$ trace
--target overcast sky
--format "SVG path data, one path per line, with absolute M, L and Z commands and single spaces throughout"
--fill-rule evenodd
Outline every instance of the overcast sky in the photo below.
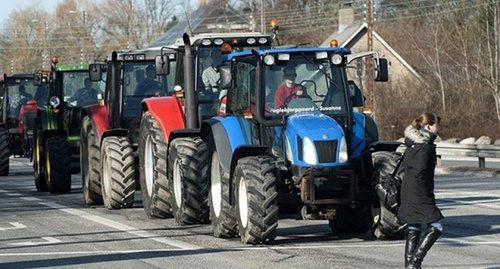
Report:
M 7 20 L 11 12 L 17 9 L 23 9 L 27 7 L 30 7 L 43 9 L 52 12 L 56 9 L 57 3 L 64 1 L 65 0 L 0 0 L 0 22 L 3 26 Z

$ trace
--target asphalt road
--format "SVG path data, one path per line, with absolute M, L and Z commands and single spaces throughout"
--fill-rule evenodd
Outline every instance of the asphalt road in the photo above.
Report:
M 84 205 L 79 175 L 74 175 L 71 194 L 57 195 L 35 192 L 31 164 L 23 159 L 11 159 L 11 175 L 0 178 L 0 268 L 45 268 L 49 267 L 82 268 L 285 268 L 403 268 L 404 241 L 376 241 L 371 239 L 369 233 L 335 236 L 331 232 L 326 221 L 297 220 L 295 215 L 282 216 L 279 221 L 278 236 L 274 244 L 257 246 L 243 245 L 236 239 L 220 239 L 212 237 L 209 225 L 179 226 L 171 219 L 147 219 L 140 204 L 140 195 L 136 195 L 136 206 L 130 209 L 108 210 L 101 206 L 89 207 Z M 424 262 L 425 268 L 500 268 L 500 177 L 493 173 L 463 173 L 447 174 L 443 169 L 436 178 L 436 194 L 439 205 L 446 217 L 443 221 L 444 233 Z

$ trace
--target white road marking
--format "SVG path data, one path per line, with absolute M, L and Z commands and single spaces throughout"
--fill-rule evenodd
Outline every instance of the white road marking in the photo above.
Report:
M 193 244 L 191 244 L 177 240 L 173 240 L 158 236 L 149 232 L 130 226 L 99 216 L 80 210 L 66 207 L 52 202 L 42 202 L 38 204 L 40 204 L 51 208 L 60 210 L 67 213 L 78 216 L 91 221 L 102 224 L 111 228 L 129 233 L 130 234 L 155 241 L 164 244 L 186 250 L 190 250 L 201 249 L 201 247 Z
M 263 246 L 265 247 L 257 246 L 226 248 L 216 249 L 222 251 L 233 251 L 244 250 L 257 251 L 280 250 L 317 249 L 350 248 L 379 248 L 383 247 L 388 248 L 401 248 L 406 243 L 402 242 L 400 243 L 377 244 L 363 243 L 344 243 L 324 245 L 311 245 L 289 246 Z M 72 251 L 50 252 L 46 252 L 0 253 L 0 257 L 19 256 L 56 256 L 67 255 L 71 256 L 78 255 L 94 255 L 117 254 L 129 254 L 147 252 L 172 252 L 185 251 L 189 249 L 138 249 L 134 250 L 119 250 L 87 251 Z M 500 241 L 470 241 L 458 239 L 446 238 L 440 238 L 436 245 L 443 245 L 453 243 L 458 243 L 462 245 L 472 246 L 491 245 L 500 245 Z M 213 250 L 208 248 L 202 249 L 190 249 L 188 250 L 208 251 Z
M 22 194 L 18 193 L 6 193 L 6 195 L 11 196 L 22 196 Z
M 19 198 L 27 201 L 42 201 L 41 199 L 34 197 L 21 197 Z
M 0 193 L 7 193 L 8 191 L 1 189 L 0 188 Z
M 497 204 L 485 204 L 494 201 L 492 202 L 497 202 L 496 198 L 495 200 L 488 201 L 490 200 L 478 201 L 461 201 L 453 199 L 440 199 L 441 201 L 452 202 L 453 204 L 440 205 L 439 207 L 442 208 L 444 208 L 452 206 L 457 204 L 468 205 L 472 205 L 485 208 L 498 209 L 500 209 L 500 202 L 497 206 Z
M 22 229 L 28 227 L 20 223 L 16 222 L 10 222 L 8 223 L 14 227 L 0 227 L 0 231 L 7 230 Z
M 31 241 L 21 242 L 11 243 L 8 245 L 19 246 L 28 246 L 45 245 L 59 243 L 62 241 L 53 237 L 41 237 L 42 240 L 45 240 L 41 242 L 35 242 Z

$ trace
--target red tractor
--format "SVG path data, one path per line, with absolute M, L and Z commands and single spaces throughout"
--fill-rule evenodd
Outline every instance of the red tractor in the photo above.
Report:
M 104 98 L 97 105 L 86 107 L 82 111 L 80 155 L 83 195 L 86 204 L 104 204 L 107 209 L 115 209 L 133 206 L 136 187 L 136 177 L 137 153 L 141 112 L 142 112 L 141 100 L 148 97 L 172 94 L 173 74 L 158 78 L 155 73 L 154 62 L 155 57 L 160 54 L 159 50 L 149 49 L 135 51 L 113 52 L 107 63 L 106 86 Z M 99 64 L 92 64 L 89 69 L 91 81 L 102 81 L 101 68 Z M 173 65 L 175 62 L 175 51 L 162 50 L 165 55 L 170 55 Z
M 174 87 L 175 95 L 168 97 L 147 99 L 143 101 L 143 113 L 141 122 L 139 150 L 140 170 L 140 178 L 144 209 L 149 217 L 156 217 L 161 218 L 173 216 L 178 223 L 185 224 L 206 223 L 209 219 L 210 212 L 208 202 L 209 184 L 208 180 L 209 150 L 206 143 L 200 137 L 199 125 L 201 121 L 217 115 L 224 96 L 218 84 L 218 76 L 217 67 L 221 60 L 221 50 L 223 46 L 230 51 L 239 51 L 263 48 L 269 48 L 273 40 L 271 36 L 254 33 L 233 33 L 229 34 L 206 34 L 195 36 L 191 38 L 186 34 L 175 43 L 179 48 L 178 53 L 176 78 Z M 158 73 L 168 73 L 169 59 L 162 55 L 156 60 Z M 213 85 L 214 80 L 217 84 Z
M 37 101 L 43 105 L 44 99 L 42 95 L 46 88 L 46 82 L 38 87 L 34 85 L 34 74 L 15 74 L 13 75 L 5 75 L 1 76 L 0 85 L 0 96 L 1 100 L 0 111 L 0 176 L 6 176 L 9 172 L 9 157 L 13 155 L 19 157 L 31 157 L 34 120 L 37 110 Z

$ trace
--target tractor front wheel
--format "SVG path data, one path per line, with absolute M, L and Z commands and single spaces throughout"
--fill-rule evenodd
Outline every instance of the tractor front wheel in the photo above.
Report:
M 80 161 L 82 184 L 82 189 L 85 203 L 88 205 L 99 205 L 103 204 L 101 185 L 100 158 L 100 148 L 98 139 L 96 135 L 96 132 L 92 125 L 88 116 L 83 118 L 80 140 Z
M 169 186 L 168 188 L 171 193 L 172 200 L 172 212 L 176 221 L 182 225 L 188 225 L 208 222 L 209 218 L 208 197 L 208 177 L 207 173 L 208 163 L 208 149 L 206 143 L 202 141 L 200 137 L 190 137 L 186 138 L 178 138 L 173 140 L 169 149 L 168 160 L 168 172 Z
M 266 156 L 253 156 L 251 157 L 245 157 L 239 160 L 234 172 L 233 179 L 234 177 L 236 196 L 236 204 L 238 220 L 238 228 L 241 242 L 248 244 L 257 244 L 270 242 L 275 239 L 278 222 L 278 206 L 277 204 L 278 196 L 276 188 L 276 178 L 275 167 L 272 162 L 273 158 Z
M 101 158 L 102 184 L 102 194 L 104 206 L 109 209 L 118 209 L 124 207 L 133 207 L 135 190 L 134 161 L 133 150 L 127 137 L 122 137 L 108 136 L 110 137 L 105 137 L 102 143 Z
M 230 196 L 229 179 L 229 173 L 225 171 L 221 166 L 218 152 L 215 150 L 211 150 L 212 153 L 209 165 L 210 179 L 210 190 L 209 194 L 210 210 L 210 217 L 213 231 L 215 237 L 233 237 L 237 236 L 237 224 L 235 207 L 231 205 L 229 200 Z
M 9 172 L 9 160 L 10 152 L 8 138 L 8 133 L 6 129 L 1 127 L 0 132 L 0 176 L 7 176 Z
M 44 153 L 45 153 L 45 178 L 47 183 L 47 187 L 50 193 L 69 193 L 71 189 L 71 164 L 70 155 L 71 157 L 70 147 L 66 137 L 57 136 L 48 138 L 46 141 Z
M 167 167 L 167 146 L 162 131 L 155 119 L 147 111 L 142 118 L 140 131 L 141 133 L 139 145 L 139 160 L 140 184 L 144 210 L 149 218 L 164 218 L 171 217 L 171 195 L 168 190 Z
M 34 135 L 34 140 L 32 154 L 35 182 L 35 186 L 38 192 L 48 190 L 46 181 L 45 176 L 43 156 L 44 156 L 43 149 L 43 144 L 40 137 L 35 128 Z

